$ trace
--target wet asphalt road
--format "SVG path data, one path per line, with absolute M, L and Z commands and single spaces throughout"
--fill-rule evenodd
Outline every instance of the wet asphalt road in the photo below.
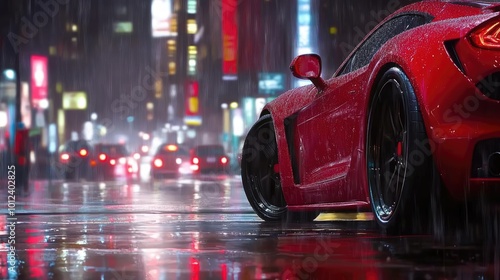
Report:
M 0 278 L 5 279 L 201 279 L 462 279 L 500 279 L 500 262 L 497 242 L 485 244 L 435 241 L 431 236 L 404 236 L 390 237 L 380 234 L 367 214 L 321 214 L 314 223 L 302 224 L 264 223 L 254 214 L 247 201 L 238 176 L 219 175 L 205 177 L 136 182 L 117 181 L 104 183 L 90 182 L 33 181 L 30 195 L 16 197 L 14 234 L 8 229 L 12 220 L 8 216 L 8 207 L 1 208 L 1 223 L 5 224 L 0 253 Z M 0 195 L 0 199 L 7 204 L 7 193 Z M 7 243 L 15 239 L 14 251 Z

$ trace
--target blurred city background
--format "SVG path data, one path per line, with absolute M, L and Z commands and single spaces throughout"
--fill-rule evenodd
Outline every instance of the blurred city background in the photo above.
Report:
M 384 18 L 414 0 L 26 0 L 0 0 L 0 186 L 4 212 L 0 214 L 0 279 L 449 279 L 499 279 L 500 272 L 498 232 L 476 244 L 464 237 L 476 229 L 473 222 L 462 232 L 458 231 L 445 243 L 426 235 L 391 236 L 378 230 L 371 212 L 321 213 L 313 223 L 263 222 L 249 203 L 240 174 L 241 144 L 265 104 L 289 89 L 311 83 L 293 77 L 289 70 L 290 61 L 301 53 L 318 53 L 322 59 L 322 78 L 329 78 L 361 40 Z M 271 177 L 276 177 L 279 164 L 275 164 Z M 497 230 L 498 223 L 493 222 L 490 229 Z M 274 180 L 265 173 L 264 180 Z
M 272 0 L 1 0 L 0 5 L 0 29 L 2 34 L 0 64 L 0 151 L 8 152 L 14 141 L 16 123 L 22 121 L 29 130 L 31 146 L 47 154 L 56 153 L 60 145 L 72 139 L 83 139 L 93 142 L 125 143 L 130 151 L 153 150 L 162 143 L 173 143 L 190 145 L 220 143 L 234 159 L 244 135 L 257 118 L 264 104 L 290 88 L 309 83 L 292 78 L 287 66 L 298 53 L 319 53 L 323 59 L 323 77 L 331 76 L 342 61 L 367 33 L 386 16 L 411 1 L 394 0 L 386 1 Z

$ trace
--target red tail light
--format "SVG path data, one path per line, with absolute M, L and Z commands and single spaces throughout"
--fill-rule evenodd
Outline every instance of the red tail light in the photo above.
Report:
M 199 164 L 199 159 L 196 157 L 195 156 L 192 160 L 192 163 L 195 164 Z
M 101 153 L 99 156 L 99 158 L 101 161 L 105 161 L 107 157 L 106 154 Z
M 69 154 L 65 153 L 61 154 L 60 157 L 61 161 L 68 161 L 69 159 Z
M 153 163 L 154 163 L 154 166 L 159 168 L 163 166 L 163 161 L 161 159 L 157 158 L 158 159 L 155 159 Z
M 87 156 L 88 152 L 86 149 L 81 149 L 79 152 L 80 156 L 83 157 Z
M 116 160 L 115 159 L 111 159 L 110 162 L 111 165 L 115 165 L 116 164 Z
M 221 163 L 223 164 L 227 164 L 228 162 L 228 158 L 226 157 L 222 157 L 220 160 Z
M 496 50 L 500 50 L 500 18 L 496 17 L 495 18 L 486 22 L 482 24 L 472 31 L 469 37 L 473 45 L 480 48 Z

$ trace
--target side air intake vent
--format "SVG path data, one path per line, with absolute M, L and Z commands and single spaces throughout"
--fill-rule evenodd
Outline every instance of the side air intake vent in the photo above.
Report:
M 463 65 L 459 58 L 455 48 L 455 46 L 458 40 L 453 40 L 449 41 L 445 41 L 444 46 L 445 44 L 445 48 L 448 53 L 448 54 L 454 63 L 460 70 L 463 73 L 465 73 Z

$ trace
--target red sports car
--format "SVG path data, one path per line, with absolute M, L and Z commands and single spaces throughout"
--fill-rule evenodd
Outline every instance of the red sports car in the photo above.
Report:
M 247 197 L 254 210 L 264 220 L 283 220 L 289 218 L 314 219 L 320 211 L 341 210 L 372 210 L 379 225 L 386 230 L 422 227 L 429 223 L 429 215 L 435 218 L 444 207 L 444 197 L 449 196 L 447 200 L 464 205 L 480 195 L 499 201 L 500 186 L 500 4 L 481 2 L 424 1 L 401 8 L 384 20 L 366 36 L 341 65 L 332 78 L 321 79 L 321 58 L 315 54 L 298 55 L 289 66 L 294 76 L 312 81 L 312 85 L 291 89 L 266 105 L 257 121 L 246 136 L 242 157 L 242 180 Z

